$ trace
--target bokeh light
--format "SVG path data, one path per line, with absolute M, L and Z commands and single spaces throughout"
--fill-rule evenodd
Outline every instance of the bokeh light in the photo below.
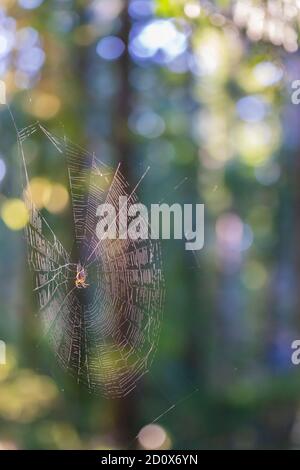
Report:
M 154 4 L 152 1 L 146 0 L 131 0 L 129 6 L 128 11 L 130 16 L 135 19 L 144 19 L 152 15 L 154 11 Z
M 30 180 L 29 188 L 27 188 L 30 192 L 31 198 L 35 206 L 39 209 L 45 207 L 45 205 L 49 202 L 51 194 L 52 187 L 50 182 L 48 179 L 40 177 L 35 177 Z
M 23 201 L 19 199 L 7 199 L 3 204 L 1 208 L 1 216 L 4 222 L 10 230 L 19 230 L 25 227 L 28 222 L 29 218 L 28 211 Z
M 201 7 L 199 2 L 193 1 L 187 1 L 184 6 L 184 13 L 190 18 L 196 18 L 200 16 L 201 11 Z
M 17 444 L 15 442 L 7 440 L 1 440 L 0 443 L 0 451 L 3 450 L 10 450 L 8 451 L 16 450 L 18 449 Z
M 97 46 L 96 50 L 98 55 L 102 58 L 106 60 L 115 60 L 119 58 L 125 50 L 125 46 L 123 42 L 120 38 L 113 36 L 109 36 L 100 40 Z
M 250 290 L 256 290 L 260 289 L 264 287 L 267 281 L 267 272 L 265 267 L 259 262 L 255 260 L 251 260 L 246 263 L 242 275 L 242 280 L 246 288 Z
M 44 0 L 18 0 L 19 5 L 23 8 L 26 9 L 30 10 L 34 9 L 38 7 L 42 4 Z
M 57 388 L 51 379 L 47 377 L 38 375 L 29 370 L 21 370 L 12 380 L 1 383 L 0 394 L 0 416 L 9 421 L 15 421 L 23 423 L 29 422 L 41 415 L 54 403 L 57 397 Z
M 0 183 L 3 180 L 6 174 L 6 165 L 3 159 L 1 157 L 0 160 Z
M 236 106 L 239 117 L 243 120 L 247 122 L 258 122 L 264 119 L 267 110 L 264 101 L 260 97 L 256 96 L 249 96 L 241 98 L 239 101 L 238 99 Z
M 57 96 L 53 94 L 40 91 L 33 91 L 30 96 L 30 101 L 25 102 L 24 106 L 29 113 L 40 119 L 47 120 L 52 118 L 59 112 L 61 105 L 61 101 Z
M 144 449 L 151 450 L 166 448 L 165 446 L 168 440 L 169 440 L 166 432 L 161 425 L 154 424 L 150 424 L 143 427 L 140 431 L 138 435 L 138 440 L 140 444 Z
M 163 119 L 157 114 L 151 110 L 147 110 L 139 111 L 129 117 L 129 127 L 136 133 L 144 137 L 150 138 L 156 138 L 163 134 L 165 128 L 165 124 Z
M 122 0 L 93 0 L 88 7 L 88 11 L 90 12 L 92 22 L 98 23 L 99 25 L 108 24 L 112 22 L 121 12 L 124 5 Z
M 270 162 L 266 165 L 259 166 L 255 168 L 255 176 L 258 182 L 262 184 L 263 185 L 267 186 L 271 185 L 275 183 L 279 180 L 281 173 L 280 166 L 275 162 Z
M 38 47 L 33 47 L 27 49 L 20 54 L 17 64 L 19 69 L 20 70 L 26 73 L 32 74 L 36 72 L 41 68 L 43 64 L 45 59 L 45 55 L 42 49 Z
M 219 217 L 216 223 L 216 230 L 217 238 L 218 242 L 224 251 L 240 251 L 242 246 L 243 234 L 243 224 L 240 218 L 235 214 L 231 213 L 227 213 Z
M 155 59 L 159 62 L 164 63 L 170 62 L 185 51 L 187 46 L 187 37 L 183 32 L 179 31 L 173 21 L 159 19 L 150 22 L 138 29 L 133 29 L 129 49 L 133 57 L 139 59 Z
M 11 74 L 15 76 L 15 83 L 17 87 L 25 89 L 32 87 L 38 78 L 41 69 L 45 61 L 45 54 L 41 43 L 40 36 L 36 29 L 30 26 L 26 27 L 17 28 L 17 24 L 15 19 L 7 15 L 6 12 L 0 9 L 0 77 L 5 78 L 9 89 L 12 88 L 11 83 Z
M 265 87 L 274 85 L 275 84 L 282 79 L 283 75 L 283 70 L 271 62 L 265 61 L 259 63 L 254 67 L 253 71 L 254 77 L 259 84 Z
M 59 213 L 65 210 L 68 204 L 69 200 L 69 195 L 67 190 L 62 184 L 56 183 L 51 186 L 51 189 L 49 197 L 45 203 L 45 208 L 50 212 L 55 213 Z
M 298 48 L 296 27 L 299 20 L 299 10 L 300 6 L 295 2 L 293 3 L 289 0 L 264 2 L 263 0 L 239 0 L 234 3 L 234 9 L 233 18 L 235 23 L 241 28 L 245 28 L 247 35 L 252 41 L 267 40 L 277 46 L 283 46 L 289 52 L 295 52 Z
M 277 147 L 280 136 L 279 135 L 279 131 L 274 133 L 275 129 L 269 124 L 264 122 L 262 123 L 252 123 L 238 124 L 233 133 L 233 139 L 232 141 L 233 145 L 243 161 L 250 166 L 258 166 L 264 164 L 268 158 L 272 155 L 272 153 Z

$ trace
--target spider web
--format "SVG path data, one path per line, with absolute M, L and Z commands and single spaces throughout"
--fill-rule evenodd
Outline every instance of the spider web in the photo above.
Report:
M 89 391 L 109 397 L 123 397 L 132 391 L 140 379 L 149 369 L 157 348 L 164 298 L 164 283 L 160 242 L 156 240 L 106 239 L 99 240 L 96 235 L 97 216 L 96 211 L 99 204 L 108 203 L 114 206 L 117 214 L 126 210 L 119 206 L 119 196 L 127 196 L 129 203 L 138 203 L 136 189 L 144 177 L 145 173 L 132 191 L 122 173 L 119 165 L 115 171 L 97 159 L 94 155 L 74 144 L 69 139 L 55 136 L 38 122 L 18 131 L 18 140 L 24 166 L 27 185 L 24 191 L 24 200 L 30 216 L 25 231 L 28 248 L 28 261 L 34 277 L 35 290 L 44 333 L 51 345 L 60 364 L 80 383 L 84 384 Z M 35 206 L 32 199 L 25 161 L 24 141 L 39 133 L 50 141 L 57 152 L 65 157 L 68 174 L 74 229 L 74 244 L 72 251 L 67 251 L 41 213 Z M 83 290 L 75 287 L 76 268 L 79 261 L 86 271 L 88 287 Z M 140 228 L 141 233 L 147 230 L 147 223 L 144 219 Z M 126 228 L 119 224 L 119 237 Z

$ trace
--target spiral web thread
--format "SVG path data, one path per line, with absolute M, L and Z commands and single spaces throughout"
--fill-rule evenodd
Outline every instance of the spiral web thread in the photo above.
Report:
M 53 145 L 54 150 L 65 156 L 68 173 L 74 225 L 74 248 L 71 253 L 66 250 L 39 210 L 34 205 L 29 189 L 24 191 L 24 198 L 30 217 L 26 230 L 29 264 L 34 276 L 35 287 L 44 333 L 51 345 L 61 365 L 80 383 L 84 384 L 89 391 L 109 397 L 122 397 L 131 392 L 144 374 L 148 371 L 157 348 L 164 298 L 164 282 L 160 244 L 158 240 L 142 239 L 133 241 L 129 239 L 99 240 L 96 235 L 96 225 L 99 219 L 96 215 L 97 206 L 105 202 L 113 205 L 119 216 L 124 207 L 119 208 L 119 196 L 127 196 L 130 203 L 137 203 L 136 188 L 130 193 L 128 183 L 122 175 L 119 165 L 115 171 L 101 162 L 93 155 L 64 138 L 56 137 L 40 124 L 36 123 L 18 132 L 18 138 L 21 151 L 24 157 L 23 142 L 37 133 L 42 133 Z M 76 266 L 79 261 L 86 268 L 88 288 L 79 290 L 75 285 Z M 147 223 L 144 219 L 140 229 L 142 234 L 147 228 Z M 120 223 L 119 234 L 124 233 Z M 26 164 L 24 159 L 25 171 L 27 176 Z

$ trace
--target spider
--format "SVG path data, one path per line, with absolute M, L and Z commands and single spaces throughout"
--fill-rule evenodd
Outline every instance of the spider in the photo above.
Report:
M 89 285 L 85 282 L 86 280 L 87 275 L 84 268 L 82 267 L 80 263 L 78 264 L 77 265 L 77 271 L 75 281 L 75 286 L 80 289 L 88 287 Z

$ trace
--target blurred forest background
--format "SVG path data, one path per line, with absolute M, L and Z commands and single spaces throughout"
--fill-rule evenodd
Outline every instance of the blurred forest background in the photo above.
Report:
M 77 386 L 60 370 L 50 351 L 40 345 L 40 330 L 22 231 L 27 219 L 21 197 L 20 170 L 15 131 L 6 107 L 0 107 L 0 277 L 0 338 L 7 343 L 7 365 L 0 365 L 0 449 L 171 448 L 180 449 L 211 448 L 300 448 L 300 370 L 291 364 L 291 342 L 300 337 L 299 323 L 300 233 L 300 116 L 298 107 L 291 103 L 291 81 L 300 78 L 299 34 L 300 8 L 299 0 L 202 0 L 0 0 L 0 78 L 7 86 L 7 98 L 20 128 L 38 120 L 52 130 L 95 152 L 100 159 L 115 167 L 120 160 L 132 185 L 149 164 L 152 168 L 138 191 L 143 203 L 201 202 L 205 204 L 205 246 L 201 252 L 186 252 L 182 241 L 163 242 L 167 296 L 158 350 L 153 366 L 136 391 L 123 400 L 108 400 L 92 396 Z M 66 162 L 55 163 L 34 138 L 27 143 L 26 156 L 32 187 L 38 203 L 63 239 L 72 236 L 67 220 L 69 195 L 60 177 Z

